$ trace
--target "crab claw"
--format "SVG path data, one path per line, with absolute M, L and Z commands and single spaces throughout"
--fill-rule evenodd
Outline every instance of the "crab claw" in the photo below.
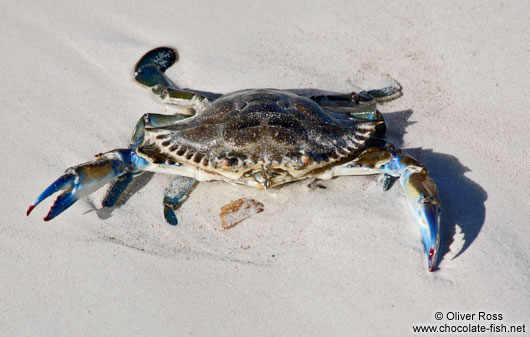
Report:
M 403 180 L 406 198 L 407 202 L 412 213 L 419 225 L 423 243 L 427 254 L 428 262 L 428 267 L 430 271 L 435 271 L 440 241 L 440 204 L 436 185 L 432 179 L 428 174 L 426 168 L 419 172 L 406 175 Z
M 75 178 L 74 174 L 66 173 L 60 177 L 40 194 L 38 198 L 30 205 L 27 211 L 27 217 L 31 212 L 38 204 L 49 196 L 58 191 L 63 189 L 69 191 L 73 190 Z M 45 222 L 49 220 L 55 216 L 74 203 L 76 200 L 73 199 L 73 193 L 69 192 L 63 192 L 57 199 L 54 204 L 50 210 L 49 214 L 44 218 Z
M 78 200 L 94 192 L 109 182 L 128 172 L 139 168 L 140 164 L 145 164 L 142 159 L 137 156 L 135 150 L 131 149 L 126 149 L 122 150 L 116 150 L 97 155 L 97 160 L 83 164 L 67 169 L 64 175 L 60 177 L 41 193 L 38 197 L 29 207 L 27 211 L 27 216 L 41 202 L 54 193 L 63 190 L 64 192 L 56 199 L 44 221 L 49 221 L 64 211 Z
M 435 271 L 440 243 L 440 203 L 436 184 L 429 174 L 427 169 L 413 157 L 397 152 L 389 143 L 382 147 L 373 147 L 367 149 L 350 162 L 335 168 L 334 175 L 360 175 L 378 173 L 383 173 L 382 185 L 385 190 L 389 188 L 395 179 L 399 177 L 400 183 L 404 190 L 406 199 L 410 210 L 420 228 L 422 242 L 426 251 L 429 271 Z

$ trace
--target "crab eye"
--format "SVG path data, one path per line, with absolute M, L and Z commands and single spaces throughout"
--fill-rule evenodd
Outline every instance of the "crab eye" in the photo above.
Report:
M 352 92 L 351 95 L 351 100 L 355 102 L 357 104 L 359 103 L 360 99 L 359 95 L 355 92 Z

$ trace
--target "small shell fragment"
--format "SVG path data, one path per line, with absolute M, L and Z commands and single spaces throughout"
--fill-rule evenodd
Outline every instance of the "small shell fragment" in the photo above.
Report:
M 221 219 L 222 223 L 221 224 L 224 229 L 229 229 L 235 226 L 241 222 L 260 212 L 264 211 L 264 204 L 260 202 L 253 199 L 243 198 L 233 201 L 221 207 L 221 212 L 219 215 Z

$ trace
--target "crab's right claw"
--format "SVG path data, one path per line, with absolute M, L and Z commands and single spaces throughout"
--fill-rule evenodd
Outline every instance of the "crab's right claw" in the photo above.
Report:
M 49 196 L 58 191 L 64 189 L 65 191 L 58 197 L 47 216 L 43 219 L 46 221 L 50 220 L 57 215 L 73 204 L 78 199 L 74 199 L 74 193 L 70 192 L 73 190 L 75 178 L 74 174 L 66 173 L 60 177 L 40 194 L 36 200 L 30 205 L 27 211 L 28 217 L 31 212 L 38 204 Z
M 63 191 L 56 200 L 44 220 L 49 221 L 64 211 L 78 200 L 94 192 L 109 182 L 130 171 L 133 171 L 141 166 L 143 160 L 137 156 L 135 150 L 128 149 L 111 151 L 107 153 L 97 155 L 98 159 L 94 161 L 83 164 L 67 169 L 64 175 L 60 177 L 40 194 L 36 200 L 30 205 L 27 211 L 27 216 L 41 202 L 48 197 L 58 191 Z

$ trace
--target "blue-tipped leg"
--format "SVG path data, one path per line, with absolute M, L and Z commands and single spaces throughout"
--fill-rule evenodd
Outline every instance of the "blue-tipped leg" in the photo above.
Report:
M 173 49 L 166 47 L 159 47 L 148 52 L 139 60 L 135 67 L 135 79 L 140 83 L 148 87 L 153 87 L 161 84 L 164 88 L 170 87 L 174 87 L 174 84 L 165 76 L 164 72 L 178 60 L 178 53 Z
M 127 172 L 121 176 L 115 181 L 112 184 L 109 190 L 104 198 L 102 202 L 102 207 L 113 207 L 127 187 L 132 181 L 133 177 L 133 173 Z
M 155 65 L 163 72 L 175 63 L 179 58 L 177 50 L 167 47 L 158 47 L 148 52 L 139 60 L 135 66 L 135 72 L 148 65 Z
M 202 92 L 186 89 L 180 89 L 166 76 L 165 71 L 176 62 L 178 61 L 178 54 L 176 50 L 166 47 L 160 47 L 152 50 L 145 54 L 137 63 L 134 70 L 134 77 L 137 82 L 151 89 L 152 93 L 157 97 L 165 104 L 170 105 L 176 109 L 176 113 L 184 115 L 188 117 L 195 114 L 198 111 L 202 111 L 207 104 L 212 100 L 222 96 L 217 94 Z
M 178 176 L 172 183 L 166 194 L 163 201 L 164 207 L 164 216 L 166 220 L 169 224 L 174 226 L 178 224 L 178 220 L 175 213 L 180 207 L 194 187 L 196 183 L 196 179 L 180 176 Z

